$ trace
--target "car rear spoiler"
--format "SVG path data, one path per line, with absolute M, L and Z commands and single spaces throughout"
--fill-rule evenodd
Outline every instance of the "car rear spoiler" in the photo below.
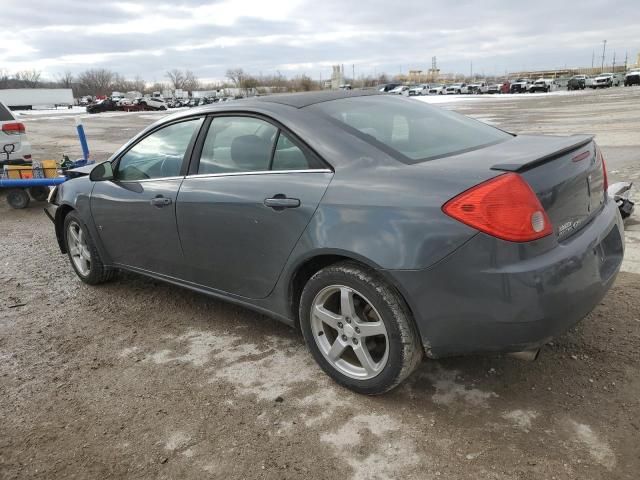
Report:
M 536 167 L 586 145 L 593 141 L 595 135 L 574 135 L 566 137 L 545 137 L 545 143 L 538 142 L 541 137 L 521 135 L 514 138 L 511 142 L 518 142 L 522 144 L 522 156 L 518 160 L 508 163 L 499 163 L 492 166 L 491 170 L 514 172 L 522 172 Z

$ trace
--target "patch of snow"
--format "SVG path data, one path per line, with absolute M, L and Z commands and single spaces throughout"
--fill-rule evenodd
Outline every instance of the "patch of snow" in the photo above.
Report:
M 538 413 L 532 410 L 523 410 L 517 409 L 512 411 L 506 412 L 502 414 L 502 418 L 512 421 L 516 427 L 526 432 L 528 432 L 531 427 L 532 420 L 538 417 Z
M 599 438 L 589 425 L 583 424 L 574 421 L 570 421 L 575 432 L 575 439 L 579 442 L 586 446 L 592 458 L 606 468 L 610 470 L 614 468 L 616 464 L 616 458 L 613 451 L 607 442 Z

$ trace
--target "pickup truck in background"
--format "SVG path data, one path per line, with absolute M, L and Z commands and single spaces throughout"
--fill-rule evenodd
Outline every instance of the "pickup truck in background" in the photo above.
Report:
M 630 71 L 625 74 L 624 81 L 624 85 L 627 86 L 636 85 L 640 85 L 640 67 L 639 69 L 635 69 Z

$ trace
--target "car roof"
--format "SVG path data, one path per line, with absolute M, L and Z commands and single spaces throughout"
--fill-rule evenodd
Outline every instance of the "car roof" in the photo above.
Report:
M 250 100 L 259 103 L 261 102 L 282 104 L 296 108 L 303 108 L 314 104 L 341 99 L 355 97 L 379 95 L 384 94 L 375 89 L 369 90 L 345 90 L 308 92 L 288 94 L 278 94 L 254 98 Z

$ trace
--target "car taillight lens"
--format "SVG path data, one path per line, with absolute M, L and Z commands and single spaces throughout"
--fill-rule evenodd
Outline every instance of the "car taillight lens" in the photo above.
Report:
M 527 183 L 517 173 L 506 173 L 475 186 L 450 200 L 442 208 L 445 214 L 471 227 L 498 238 L 509 241 L 518 242 L 525 242 L 535 240 L 550 235 L 553 231 L 551 222 L 535 193 Z
M 608 177 L 604 155 L 599 147 L 595 147 L 597 148 L 597 156 L 599 159 L 601 163 L 603 174 L 603 183 L 604 187 L 605 195 L 608 188 Z
M 24 134 L 26 130 L 24 124 L 19 122 L 14 122 L 16 123 L 7 123 L 2 125 L 2 131 L 7 134 L 12 134 L 16 135 L 20 134 Z

